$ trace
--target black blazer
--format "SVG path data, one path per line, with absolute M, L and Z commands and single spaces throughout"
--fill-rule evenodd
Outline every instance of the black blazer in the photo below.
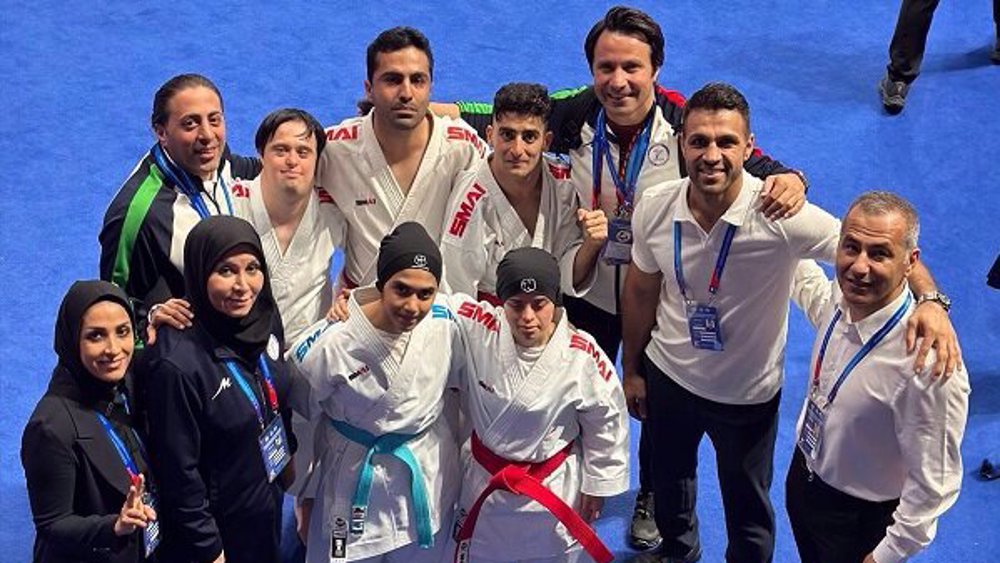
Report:
M 101 562 L 128 563 L 143 561 L 142 532 L 138 530 L 129 536 L 119 537 L 114 534 L 114 525 L 128 492 L 130 480 L 121 460 L 92 409 L 84 407 L 72 390 L 72 376 L 64 370 L 53 375 L 53 384 L 38 403 L 23 433 L 21 455 L 36 532 L 33 561 L 37 563 Z

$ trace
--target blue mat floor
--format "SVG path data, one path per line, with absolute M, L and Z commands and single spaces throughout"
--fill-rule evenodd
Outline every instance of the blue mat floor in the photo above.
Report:
M 512 80 L 538 81 L 555 88 L 589 83 L 582 43 L 588 29 L 610 4 L 541 0 L 527 4 L 489 0 L 472 3 L 328 2 L 305 5 L 177 1 L 166 3 L 5 2 L 0 12 L 0 166 L 0 263 L 6 276 L 0 294 L 0 524 L 0 562 L 29 561 L 33 533 L 18 454 L 23 424 L 45 388 L 54 359 L 51 349 L 53 318 L 61 296 L 72 280 L 97 276 L 97 237 L 106 205 L 141 154 L 154 142 L 147 123 L 153 92 L 169 75 L 195 71 L 215 79 L 225 97 L 230 147 L 243 154 L 253 153 L 252 136 L 262 116 L 279 105 L 305 107 L 328 125 L 352 114 L 363 87 L 365 46 L 381 29 L 400 24 L 414 25 L 428 34 L 436 53 L 435 99 L 490 99 L 497 86 Z M 668 39 L 660 83 L 688 94 L 710 80 L 735 83 L 750 99 L 757 140 L 769 154 L 806 171 L 812 181 L 811 200 L 840 215 L 857 192 L 874 187 L 897 190 L 913 201 L 922 216 L 922 254 L 940 284 L 955 300 L 954 318 L 972 380 L 971 412 L 963 450 L 967 476 L 959 502 L 940 522 L 939 537 L 919 562 L 994 561 L 1000 553 L 996 511 L 1000 503 L 1000 483 L 979 482 L 972 473 L 984 457 L 1000 458 L 1000 292 L 984 286 L 985 273 L 1000 250 L 1000 67 L 988 65 L 987 51 L 993 32 L 988 0 L 942 2 L 930 33 L 924 73 L 913 87 L 904 114 L 891 118 L 882 113 L 875 86 L 883 71 L 898 6 L 897 2 L 636 2 L 658 19 Z M 812 331 L 797 311 L 792 312 L 773 495 L 779 521 L 776 562 L 798 562 L 783 506 L 783 481 L 791 454 L 794 419 L 802 400 Z M 706 441 L 702 451 L 699 503 L 706 562 L 722 561 L 725 536 L 712 449 Z M 629 557 L 623 538 L 631 511 L 631 494 L 611 500 L 597 530 L 621 558 Z

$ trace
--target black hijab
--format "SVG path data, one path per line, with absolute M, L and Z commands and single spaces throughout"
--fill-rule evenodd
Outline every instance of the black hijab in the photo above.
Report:
M 253 365 L 268 343 L 278 313 L 270 285 L 270 278 L 259 237 L 253 227 L 244 220 L 229 216 L 211 216 L 200 221 L 189 233 L 184 248 L 184 275 L 187 297 L 195 313 L 195 322 L 203 326 L 212 338 L 229 348 L 249 364 Z M 210 302 L 207 293 L 207 281 L 219 261 L 228 253 L 238 247 L 243 247 L 257 258 L 264 276 L 264 283 L 249 313 L 241 318 L 233 318 L 215 309 Z
M 135 327 L 134 314 L 126 294 L 118 287 L 106 281 L 89 280 L 75 282 L 69 289 L 60 306 L 55 326 L 54 349 L 58 357 L 58 364 L 54 371 L 50 391 L 63 396 L 70 396 L 80 401 L 84 405 L 109 414 L 114 410 L 111 406 L 122 388 L 122 382 L 112 383 L 99 380 L 86 369 L 80 358 L 80 337 L 83 317 L 90 307 L 102 301 L 109 301 L 121 305 L 128 313 L 134 331 Z

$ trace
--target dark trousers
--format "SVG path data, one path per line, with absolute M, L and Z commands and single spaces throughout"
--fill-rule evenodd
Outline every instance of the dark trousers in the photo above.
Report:
M 698 448 L 704 434 L 708 435 L 715 449 L 728 537 L 726 559 L 727 563 L 768 563 L 773 560 L 775 521 L 769 494 L 773 473 L 773 455 L 777 426 L 780 393 L 765 403 L 745 405 L 724 404 L 708 400 L 689 392 L 673 381 L 646 357 L 644 361 L 647 393 L 647 428 L 654 446 L 652 463 L 657 525 L 663 539 L 664 555 L 680 558 L 697 551 L 700 544 L 696 511 Z
M 590 334 L 596 339 L 598 344 L 612 362 L 616 362 L 622 337 L 621 317 L 603 310 L 582 299 L 568 297 L 564 297 L 563 301 L 569 320 L 576 327 L 585 331 Z M 640 433 L 640 439 L 638 455 L 639 461 L 639 479 L 641 492 L 648 492 L 652 490 L 652 486 L 650 470 L 650 453 L 651 449 L 648 443 L 646 424 L 642 423 Z
M 939 0 L 903 0 L 893 36 L 890 45 L 890 62 L 887 68 L 890 80 L 911 83 L 918 77 L 925 50 L 929 30 L 935 9 L 939 5 Z M 1000 0 L 993 0 L 993 15 L 997 30 L 998 37 L 1000 37 Z
M 802 563 L 826 563 L 861 562 L 878 544 L 886 534 L 886 528 L 894 522 L 892 516 L 899 499 L 885 502 L 874 502 L 856 498 L 829 486 L 816 476 L 809 473 L 803 453 L 797 447 L 786 480 L 786 506 L 794 536 Z

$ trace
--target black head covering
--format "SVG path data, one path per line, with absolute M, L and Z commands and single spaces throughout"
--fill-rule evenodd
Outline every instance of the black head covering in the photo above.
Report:
M 103 411 L 115 397 L 119 384 L 101 381 L 92 375 L 80 361 L 80 339 L 83 317 L 89 308 L 99 302 L 108 301 L 117 303 L 125 309 L 132 323 L 133 331 L 135 327 L 134 314 L 126 294 L 118 287 L 106 281 L 89 280 L 75 282 L 67 292 L 60 306 L 55 326 L 54 349 L 58 359 L 58 364 L 54 372 L 50 388 L 62 395 L 72 395 L 86 405 L 93 406 Z
M 377 276 L 376 287 L 380 292 L 388 280 L 399 271 L 412 268 L 428 271 L 440 282 L 442 270 L 442 259 L 439 249 L 421 224 L 414 222 L 404 222 L 396 227 L 391 233 L 382 239 L 377 262 Z
M 184 250 L 184 275 L 187 298 L 191 304 L 195 315 L 195 322 L 203 326 L 213 338 L 230 349 L 252 365 L 266 346 L 271 333 L 277 310 L 270 286 L 270 279 L 259 237 L 253 227 L 244 220 L 229 216 L 211 216 L 200 221 L 191 231 L 186 240 Z M 238 247 L 244 247 L 258 259 L 264 276 L 264 283 L 249 313 L 241 318 L 233 318 L 217 310 L 211 305 L 207 293 L 207 281 L 219 261 L 228 253 Z
M 542 295 L 549 298 L 556 306 L 561 305 L 560 272 L 558 263 L 554 256 L 542 249 L 531 247 L 522 247 L 508 252 L 497 267 L 496 278 L 496 292 L 501 301 L 505 301 L 511 297 L 521 293 Z

